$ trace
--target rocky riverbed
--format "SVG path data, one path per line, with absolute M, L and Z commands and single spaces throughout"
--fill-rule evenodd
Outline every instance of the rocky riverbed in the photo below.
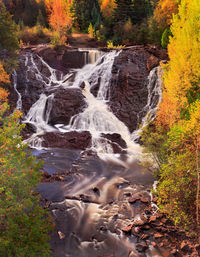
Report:
M 79 49 L 64 47 L 51 48 L 45 45 L 30 46 L 21 50 L 18 70 L 13 73 L 13 89 L 10 100 L 13 109 L 16 105 L 24 114 L 23 122 L 27 124 L 23 132 L 24 139 L 32 148 L 33 154 L 44 160 L 43 171 L 43 181 L 37 188 L 41 195 L 44 207 L 49 208 L 54 219 L 56 226 L 51 238 L 52 256 L 57 257 L 67 256 L 86 257 L 171 256 L 198 256 L 199 246 L 188 242 L 184 232 L 179 230 L 174 226 L 159 212 L 150 192 L 155 179 L 150 171 L 144 168 L 140 163 L 144 158 L 141 146 L 136 143 L 139 137 L 140 125 L 144 126 L 148 119 L 153 119 L 159 102 L 161 98 L 161 85 L 160 74 L 158 66 L 161 60 L 167 59 L 165 51 L 150 47 L 136 46 L 123 49 L 109 51 L 102 49 Z

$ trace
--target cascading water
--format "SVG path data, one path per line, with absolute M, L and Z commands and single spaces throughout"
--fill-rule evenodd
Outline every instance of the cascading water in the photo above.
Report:
M 128 201 L 129 197 L 142 192 L 149 196 L 146 185 L 153 183 L 153 178 L 146 173 L 142 173 L 141 168 L 136 162 L 142 155 L 141 147 L 133 141 L 137 139 L 142 127 L 131 134 L 127 126 L 114 115 L 109 107 L 110 95 L 110 85 L 114 60 L 119 55 L 121 51 L 113 51 L 106 53 L 99 52 L 95 50 L 88 50 L 89 53 L 85 54 L 85 66 L 80 69 L 72 69 L 66 76 L 51 67 L 41 58 L 28 52 L 23 58 L 26 69 L 26 80 L 29 84 L 30 77 L 34 77 L 44 88 L 40 96 L 30 109 L 23 120 L 36 128 L 36 132 L 27 141 L 32 148 L 41 149 L 43 141 L 42 135 L 48 132 L 58 132 L 67 133 L 73 131 L 89 131 L 92 137 L 92 150 L 97 153 L 98 157 L 90 156 L 84 157 L 84 153 L 71 152 L 67 150 L 49 149 L 43 150 L 45 163 L 44 169 L 56 171 L 70 170 L 68 177 L 64 175 L 63 181 L 48 183 L 40 183 L 38 190 L 50 203 L 50 208 L 57 224 L 52 243 L 54 257 L 82 257 L 111 256 L 121 257 L 130 256 L 138 256 L 135 247 L 135 239 L 124 236 L 120 228 L 128 226 L 132 220 L 141 219 L 138 209 L 130 205 Z M 81 112 L 73 116 L 68 125 L 58 124 L 51 126 L 49 122 L 52 105 L 55 95 L 52 91 L 59 88 L 66 90 L 81 89 L 88 107 Z M 149 119 L 153 119 L 156 111 L 157 105 L 161 98 L 161 83 L 157 67 L 151 71 L 147 80 L 148 99 L 146 105 L 142 111 L 146 114 L 142 121 L 141 127 L 145 126 Z M 127 157 L 122 160 L 120 154 L 114 154 L 113 149 L 106 138 L 102 138 L 102 134 L 119 134 L 126 144 Z M 22 107 L 21 95 L 17 89 L 16 73 L 14 73 L 14 86 L 19 98 L 17 103 L 18 109 Z M 150 252 L 149 256 L 163 256 L 161 255 L 153 255 Z M 96 94 L 93 92 L 96 87 Z
M 13 85 L 18 97 L 17 104 L 16 103 L 16 108 L 17 110 L 21 110 L 22 106 L 22 99 L 21 95 L 17 89 L 17 74 L 15 70 L 14 70 L 12 74 L 13 80 Z

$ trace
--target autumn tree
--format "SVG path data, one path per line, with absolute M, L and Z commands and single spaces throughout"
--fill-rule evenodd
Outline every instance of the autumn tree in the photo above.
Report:
M 156 120 L 146 128 L 144 138 L 144 145 L 147 138 L 147 148 L 150 152 L 154 152 L 159 157 L 162 152 L 162 158 L 157 158 L 159 161 L 159 175 L 160 179 L 157 192 L 159 199 L 160 210 L 164 212 L 178 224 L 187 225 L 193 223 L 195 218 L 197 226 L 199 226 L 199 190 L 200 186 L 199 175 L 200 134 L 200 37 L 199 33 L 200 29 L 200 6 L 198 0 L 182 0 L 178 10 L 178 14 L 173 17 L 170 29 L 172 33 L 168 47 L 169 61 L 163 68 L 164 72 L 163 81 L 163 98 L 158 110 Z M 160 142 L 156 139 L 161 138 Z
M 71 28 L 72 24 L 72 16 L 70 12 L 70 5 L 67 1 L 63 0 L 45 0 L 46 5 L 48 13 L 49 13 L 49 23 L 52 28 L 57 32 L 59 36 L 59 40 L 61 40 L 61 37 Z
M 104 18 L 109 19 L 110 17 L 111 19 L 113 14 L 115 7 L 116 9 L 116 5 L 115 0 L 102 0 L 101 2 L 101 6 L 100 6 L 102 14 L 103 14 Z
M 171 127 L 176 121 L 180 116 L 180 114 L 186 114 L 188 105 L 196 100 L 200 96 L 199 92 L 200 88 L 199 84 L 200 72 L 200 47 L 199 38 L 200 24 L 198 21 L 200 14 L 200 6 L 197 0 L 193 1 L 189 4 L 186 0 L 184 0 L 179 8 L 179 14 L 174 17 L 173 22 L 171 28 L 170 28 L 173 36 L 170 39 L 170 43 L 168 47 L 168 52 L 170 60 L 168 64 L 165 66 L 164 79 L 164 83 L 165 87 L 164 94 L 173 104 L 168 105 L 168 108 L 165 108 L 166 103 L 164 100 L 160 105 L 160 110 L 158 114 L 158 119 L 162 123 L 164 122 L 163 118 L 159 118 L 164 116 L 166 110 L 168 113 L 168 119 L 165 119 L 165 125 Z
M 159 1 L 154 11 L 154 17 L 160 29 L 164 30 L 166 28 L 171 25 L 172 16 L 178 12 L 178 5 L 180 2 L 180 0 L 159 0 Z

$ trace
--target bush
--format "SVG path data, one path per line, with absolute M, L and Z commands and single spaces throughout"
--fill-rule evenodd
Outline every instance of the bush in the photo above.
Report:
M 0 164 L 0 256 L 5 257 L 39 257 L 50 257 L 50 247 L 48 243 L 49 238 L 48 233 L 52 228 L 52 224 L 48 212 L 39 205 L 40 196 L 34 191 L 41 178 L 41 173 L 38 172 L 41 167 L 41 163 L 34 157 L 27 152 L 27 146 L 23 144 L 20 133 L 25 124 L 20 125 L 19 120 L 22 116 L 20 112 L 16 111 L 7 117 L 6 114 L 8 109 L 7 98 L 7 91 L 1 87 L 0 88 Z M 2 65 L 0 65 L 0 86 L 6 86 L 9 82 L 8 76 L 5 72 Z
M 36 44 L 49 43 L 52 36 L 52 32 L 48 29 L 43 27 L 39 25 L 31 28 L 29 27 L 24 27 L 24 29 L 19 31 L 17 33 L 19 41 L 21 41 L 25 44 Z
M 0 130 L 0 211 L 0 256 L 11 257 L 23 257 L 28 256 L 32 257 L 45 256 L 43 257 L 50 256 L 50 248 L 47 242 L 49 238 L 48 233 L 51 229 L 52 226 L 46 210 L 42 209 L 39 204 L 39 196 L 34 193 L 34 189 L 41 180 L 41 174 L 38 172 L 41 167 L 41 162 L 37 161 L 33 156 L 27 154 L 25 145 L 23 145 L 20 135 L 21 130 L 25 125 L 20 125 L 18 121 L 22 114 L 18 110 L 6 118 L 2 118 L 9 107 L 5 103 L 0 106 L 0 122 L 3 124 Z

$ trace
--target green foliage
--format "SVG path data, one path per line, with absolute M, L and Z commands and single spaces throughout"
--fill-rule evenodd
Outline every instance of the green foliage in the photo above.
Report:
M 157 127 L 155 123 L 151 123 L 143 129 L 141 137 L 141 139 L 144 145 L 144 151 L 152 156 L 154 161 L 157 165 L 159 167 L 161 167 L 162 164 L 165 163 L 168 156 L 168 148 L 167 141 L 168 139 L 167 132 L 164 128 L 160 127 Z
M 167 48 L 167 47 L 169 43 L 169 38 L 172 34 L 171 33 L 170 28 L 166 28 L 163 33 L 161 39 L 161 45 L 163 48 Z
M 179 9 L 179 13 L 173 17 L 172 24 L 170 28 L 173 35 L 170 39 L 168 47 L 169 61 L 164 70 L 164 80 L 163 99 L 159 106 L 156 119 L 153 124 L 153 132 L 150 126 L 143 133 L 143 141 L 147 151 L 155 155 L 160 166 L 159 173 L 160 178 L 157 190 L 157 194 L 159 199 L 159 208 L 168 215 L 176 224 L 180 224 L 186 228 L 190 224 L 195 224 L 199 227 L 199 205 L 200 183 L 199 179 L 200 155 L 200 61 L 200 43 L 199 39 L 200 23 L 200 6 L 198 0 L 188 1 L 190 0 L 182 0 Z M 168 30 L 163 37 L 163 43 L 167 44 Z M 161 2 L 166 3 L 166 1 Z
M 14 22 L 15 21 L 18 25 L 21 20 L 22 20 L 25 26 L 35 26 L 38 20 L 41 21 L 40 25 L 45 25 L 46 27 L 48 23 L 47 20 L 47 15 L 44 0 L 25 0 L 27 1 L 21 0 L 16 0 L 18 1 L 12 0 L 8 0 L 10 1 L 2 0 L 4 1 L 8 11 L 13 15 Z
M 134 10 L 133 7 L 134 5 L 132 0 L 115 0 L 116 6 L 116 7 L 114 11 L 114 21 L 116 22 L 120 22 L 124 23 L 125 22 L 130 18 L 132 21 L 133 19 Z
M 11 116 L 4 117 L 8 107 L 6 103 L 5 103 L 0 106 L 0 121 L 2 125 L 0 129 L 0 229 L 0 256 L 9 257 L 24 257 L 28 256 L 33 257 L 43 256 L 45 257 L 50 256 L 50 249 L 47 242 L 49 238 L 47 233 L 51 230 L 52 225 L 51 225 L 47 211 L 41 208 L 39 204 L 39 196 L 34 191 L 41 178 L 39 171 L 41 167 L 41 162 L 36 160 L 33 156 L 28 154 L 26 150 L 27 146 L 23 145 L 20 135 L 21 130 L 24 125 L 20 125 L 18 121 L 21 115 L 19 111 L 14 112 Z
M 16 26 L 12 20 L 12 19 L 11 15 L 7 12 L 2 0 L 0 0 L 0 50 L 2 49 L 6 49 L 12 52 L 13 52 L 19 48 L 19 44 L 16 33 Z
M 90 24 L 90 22 L 95 30 L 99 29 L 101 22 L 101 13 L 99 3 L 97 0 L 74 0 L 72 6 L 72 11 L 74 19 L 74 25 L 79 27 L 79 29 L 83 32 L 88 32 L 88 28 Z

